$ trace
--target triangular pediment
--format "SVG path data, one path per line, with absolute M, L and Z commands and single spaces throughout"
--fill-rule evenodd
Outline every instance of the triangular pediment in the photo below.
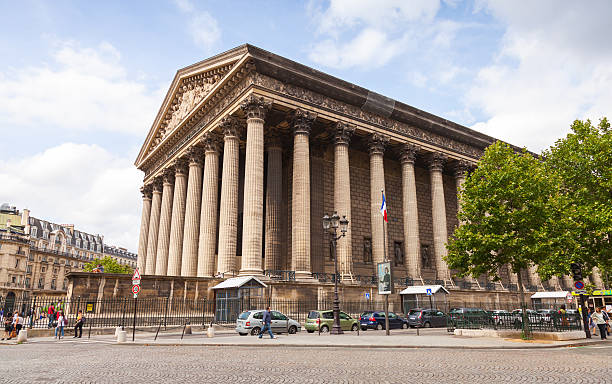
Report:
M 138 167 L 166 138 L 172 134 L 191 113 L 215 88 L 230 72 L 234 66 L 247 52 L 247 46 L 241 46 L 185 68 L 178 70 L 168 91 L 160 109 L 135 162 Z

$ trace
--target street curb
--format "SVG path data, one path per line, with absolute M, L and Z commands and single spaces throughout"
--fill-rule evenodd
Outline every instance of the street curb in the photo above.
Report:
M 421 345 L 362 345 L 340 344 L 313 344 L 307 345 L 285 344 L 265 344 L 261 343 L 253 344 L 225 343 L 192 343 L 188 344 L 180 343 L 142 343 L 138 342 L 114 343 L 111 345 L 126 346 L 148 346 L 153 347 L 157 346 L 196 347 L 247 347 L 251 348 L 266 347 L 306 348 L 337 348 L 360 349 L 453 349 L 476 350 L 497 350 L 501 349 L 508 350 L 552 349 L 569 348 L 603 344 L 608 343 L 605 341 L 595 341 L 591 342 L 579 342 L 570 344 L 558 345 L 504 346 L 455 346 Z

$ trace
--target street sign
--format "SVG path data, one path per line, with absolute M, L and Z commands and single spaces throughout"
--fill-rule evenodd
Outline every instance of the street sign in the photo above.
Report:
M 430 296 L 432 295 L 432 291 L 431 288 L 428 288 L 426 289 L 426 293 L 429 297 Z
M 132 291 L 136 296 L 139 293 L 140 289 L 140 285 L 135 285 L 132 287 Z
M 138 270 L 139 269 L 135 269 L 132 277 L 132 280 L 141 280 L 141 276 Z
M 135 285 L 140 285 L 141 280 L 132 280 L 132 284 Z
M 365 299 L 368 300 L 370 299 L 370 293 L 366 292 L 365 295 Z
M 578 289 L 575 291 L 573 291 L 577 294 L 585 294 L 586 296 L 587 292 L 585 289 L 584 289 Z
M 574 286 L 577 290 L 581 290 L 584 289 L 585 286 L 583 281 L 576 281 L 575 283 L 574 281 Z

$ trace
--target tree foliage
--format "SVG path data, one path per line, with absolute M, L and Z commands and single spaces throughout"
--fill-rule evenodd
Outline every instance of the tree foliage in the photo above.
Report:
M 496 280 L 500 279 L 499 271 L 507 265 L 520 277 L 520 271 L 540 262 L 546 258 L 549 252 L 550 244 L 546 234 L 553 202 L 557 193 L 553 182 L 540 161 L 525 151 L 517 154 L 508 144 L 497 142 L 488 148 L 479 162 L 478 167 L 466 180 L 460 196 L 463 205 L 458 217 L 462 224 L 458 227 L 448 245 L 448 255 L 446 259 L 449 267 L 458 271 L 460 276 L 471 275 L 475 277 L 485 274 Z M 519 290 L 523 286 L 519 280 Z
M 133 272 L 133 269 L 127 265 L 120 264 L 115 260 L 109 256 L 105 256 L 104 258 L 100 259 L 95 259 L 85 264 L 83 269 L 87 272 L 92 272 L 100 263 L 104 268 L 104 273 L 112 273 L 129 274 Z
M 587 269 L 597 266 L 603 271 L 612 272 L 612 133 L 609 122 L 604 117 L 596 127 L 588 120 L 584 121 L 576 120 L 571 127 L 571 132 L 564 138 L 558 141 L 548 150 L 544 152 L 545 164 L 548 173 L 556 175 L 563 198 L 559 202 L 558 210 L 563 212 L 564 219 L 551 228 L 551 238 L 554 243 L 554 251 L 541 267 L 544 275 L 568 273 L 570 262 L 582 262 Z

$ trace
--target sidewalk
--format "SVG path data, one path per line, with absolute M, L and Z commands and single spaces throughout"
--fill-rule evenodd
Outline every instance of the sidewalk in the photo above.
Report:
M 142 346 L 214 346 L 237 347 L 282 347 L 331 348 L 441 348 L 464 349 L 523 349 L 558 348 L 607 343 L 598 339 L 566 341 L 525 341 L 518 339 L 506 339 L 490 337 L 483 337 L 479 338 L 455 336 L 447 333 L 445 329 L 433 329 L 421 330 L 418 337 L 415 330 L 392 330 L 390 336 L 386 336 L 384 331 L 374 331 L 360 332 L 359 336 L 353 332 L 348 332 L 342 335 L 312 334 L 302 331 L 294 335 L 281 334 L 272 339 L 267 336 L 260 339 L 254 336 L 239 336 L 235 332 L 226 330 L 218 331 L 214 338 L 208 338 L 205 332 L 195 332 L 190 335 L 185 335 L 181 341 L 181 332 L 161 333 L 155 341 L 155 333 L 136 332 L 135 342 L 130 341 L 132 337 L 131 330 L 127 329 L 127 343 L 117 344 L 114 336 L 110 335 L 95 336 L 90 339 L 74 339 L 70 336 L 60 341 L 50 337 L 42 337 L 30 339 L 27 343 L 81 343 L 85 342 L 94 343 L 114 344 L 121 346 L 137 345 Z

